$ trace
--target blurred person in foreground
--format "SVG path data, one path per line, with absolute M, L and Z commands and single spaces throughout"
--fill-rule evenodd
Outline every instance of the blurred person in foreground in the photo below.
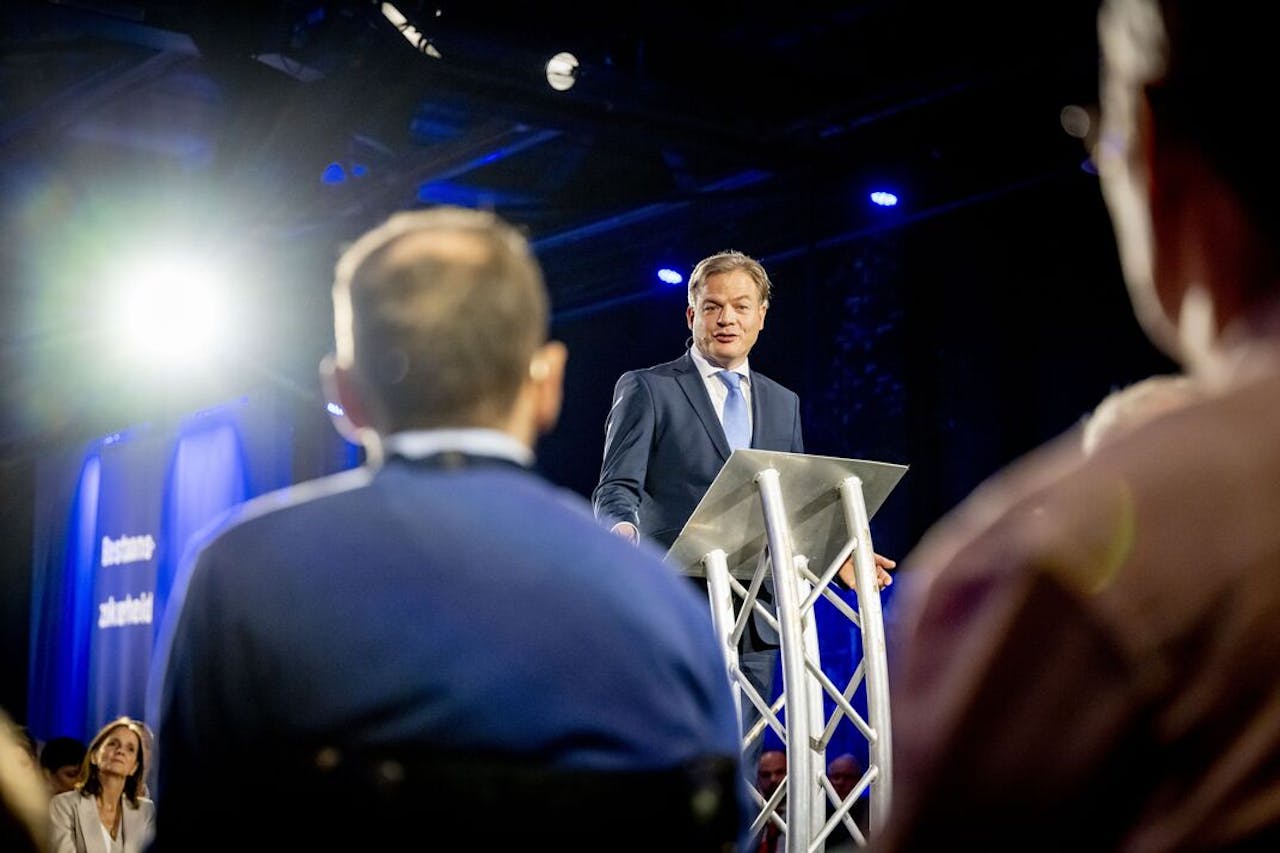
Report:
M 895 746 L 895 783 L 889 826 L 875 842 L 877 851 L 931 850 L 958 845 L 989 849 L 1168 851 L 1280 849 L 1280 565 L 1280 177 L 1268 128 L 1270 96 L 1280 76 L 1266 7 L 1242 2 L 1112 0 L 1101 6 L 1102 124 L 1096 159 L 1136 314 L 1150 338 L 1200 382 L 1196 397 L 1114 435 L 1083 456 L 1074 430 L 984 484 L 903 561 L 900 635 L 891 658 Z
M 1125 434 L 1139 424 L 1194 400 L 1198 395 L 1199 385 L 1192 377 L 1182 374 L 1155 374 L 1116 389 L 1106 395 L 1085 418 L 1081 430 L 1082 449 L 1087 453 L 1092 453 L 1106 442 Z
M 625 849 L 639 840 L 629 823 L 647 810 L 676 831 L 676 850 L 723 850 L 747 831 L 734 706 L 706 603 L 653 550 L 633 547 L 600 527 L 584 499 L 534 474 L 534 445 L 558 420 L 567 349 L 549 338 L 549 305 L 540 268 L 524 235 L 491 213 L 444 207 L 397 214 L 359 238 L 336 263 L 334 290 L 336 353 L 321 366 L 325 384 L 344 411 L 343 429 L 367 448 L 367 465 L 255 500 L 197 551 L 177 617 L 166 627 L 152 683 L 157 725 L 158 849 L 180 851 L 213 844 L 206 822 L 233 798 L 238 819 L 253 811 L 264 819 L 236 843 L 262 849 L 338 844 L 362 850 L 425 844 L 432 826 L 453 822 L 460 846 L 537 840 L 536 826 L 559 824 L 553 843 L 560 849 Z
M 43 853 L 47 850 L 50 824 L 48 806 L 50 796 L 31 757 L 26 732 L 0 707 L 0 851 L 16 853 Z

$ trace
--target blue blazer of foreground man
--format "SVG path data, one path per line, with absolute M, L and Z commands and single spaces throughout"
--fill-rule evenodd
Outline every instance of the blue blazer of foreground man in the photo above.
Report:
M 523 235 L 493 215 L 455 207 L 397 214 L 358 240 L 337 263 L 334 291 L 336 350 L 322 371 L 347 420 L 339 425 L 368 448 L 368 465 L 255 500 L 196 553 L 183 597 L 170 606 L 153 672 L 149 713 L 158 721 L 157 849 L 180 850 L 223 842 L 213 815 L 230 807 L 242 843 L 246 810 L 261 809 L 274 841 L 295 845 L 308 825 L 319 843 L 425 843 L 424 828 L 450 820 L 469 846 L 528 839 L 539 825 L 553 825 L 557 849 L 626 849 L 641 842 L 635 826 L 676 826 L 672 849 L 722 850 L 746 835 L 737 718 L 706 602 L 650 548 L 635 548 L 602 528 L 581 496 L 553 486 L 531 471 L 534 445 L 558 418 L 567 350 L 548 337 L 549 307 L 540 269 Z

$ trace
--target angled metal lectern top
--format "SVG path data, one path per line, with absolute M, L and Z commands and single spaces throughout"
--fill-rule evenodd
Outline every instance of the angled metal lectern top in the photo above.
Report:
M 869 521 L 908 469 L 906 465 L 744 448 L 734 451 L 667 553 L 666 560 L 686 575 L 706 578 L 713 621 L 722 644 L 736 702 L 750 701 L 759 713 L 756 724 L 744 733 L 744 751 L 771 726 L 787 746 L 788 779 L 768 801 L 756 793 L 760 811 L 752 826 L 756 833 L 771 820 L 786 832 L 787 853 L 823 850 L 826 838 L 841 823 L 859 845 L 867 840 L 849 813 L 863 793 L 870 794 L 870 828 L 880 827 L 887 813 L 891 783 L 891 731 L 884 632 Z M 738 667 L 738 644 L 750 616 L 756 612 L 778 626 L 783 686 L 776 703 L 759 694 Z M 861 631 L 862 656 L 842 688 L 823 672 L 813 605 L 822 596 Z M 868 743 L 868 765 L 860 781 L 843 801 L 826 780 L 826 747 L 840 722 L 847 717 Z M 856 580 L 856 610 L 829 587 L 842 564 L 852 558 Z M 768 573 L 773 577 L 775 602 L 772 610 L 757 600 Z M 852 696 L 865 682 L 867 702 L 865 719 L 852 705 Z M 824 694 L 833 701 L 832 718 L 824 719 Z

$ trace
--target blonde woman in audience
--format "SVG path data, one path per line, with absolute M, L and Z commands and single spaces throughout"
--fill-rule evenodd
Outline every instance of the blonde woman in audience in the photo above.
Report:
M 120 717 L 106 724 L 91 741 L 74 790 L 52 797 L 49 809 L 52 822 L 51 853 L 141 853 L 148 845 L 154 832 L 155 808 L 153 801 L 144 796 L 146 730 L 142 723 L 128 717 Z

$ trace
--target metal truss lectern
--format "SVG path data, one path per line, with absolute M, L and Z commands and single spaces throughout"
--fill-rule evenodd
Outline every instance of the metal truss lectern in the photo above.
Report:
M 788 758 L 786 780 L 768 800 L 755 791 L 759 811 L 753 822 L 753 835 L 773 820 L 785 833 L 787 853 L 823 852 L 829 834 L 842 823 L 860 847 L 868 841 L 849 813 L 864 793 L 870 797 L 868 834 L 872 834 L 886 818 L 892 781 L 891 730 L 886 653 L 880 596 L 868 521 L 908 469 L 903 465 L 792 453 L 742 449 L 735 450 L 667 553 L 667 561 L 687 575 L 706 578 L 713 621 L 723 648 L 736 703 L 752 702 L 760 716 L 743 736 L 744 752 L 771 727 L 785 744 Z M 778 627 L 783 688 L 773 705 L 753 688 L 738 666 L 739 641 L 754 611 Z M 860 631 L 862 652 L 845 685 L 838 685 L 823 671 L 814 606 L 823 597 Z M 842 802 L 826 778 L 826 746 L 844 718 L 867 740 L 867 767 L 853 790 Z M 829 586 L 842 564 L 852 556 L 856 579 L 856 609 Z M 757 598 L 771 572 L 775 599 L 773 611 Z M 853 697 L 865 685 L 866 716 L 853 706 Z M 834 711 L 826 718 L 823 696 L 830 698 Z

